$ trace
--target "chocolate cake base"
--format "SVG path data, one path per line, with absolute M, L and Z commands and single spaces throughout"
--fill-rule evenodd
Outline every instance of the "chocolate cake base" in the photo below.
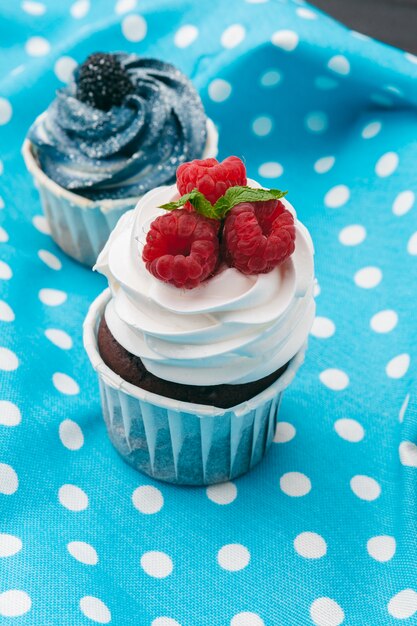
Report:
M 108 367 L 126 381 L 147 391 L 166 397 L 185 402 L 214 406 L 220 408 L 230 408 L 250 399 L 257 395 L 266 389 L 285 372 L 288 364 L 286 364 L 268 376 L 254 382 L 233 385 L 229 384 L 224 384 L 212 386 L 201 386 L 180 384 L 164 380 L 147 371 L 140 358 L 130 353 L 118 343 L 111 333 L 103 316 L 100 323 L 98 334 L 98 346 L 101 357 Z

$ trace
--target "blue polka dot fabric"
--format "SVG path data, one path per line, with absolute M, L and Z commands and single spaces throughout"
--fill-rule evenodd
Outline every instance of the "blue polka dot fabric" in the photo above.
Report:
M 139 0 L 66 1 L 28 0 L 2 4 L 0 77 L 0 624 L 26 626 L 87 626 L 94 623 L 118 626 L 371 626 L 417 623 L 417 416 L 416 391 L 417 179 L 417 58 L 350 31 L 305 3 L 279 0 Z M 124 464 L 109 443 L 101 415 L 97 382 L 82 346 L 82 322 L 91 301 L 105 286 L 103 279 L 65 256 L 52 241 L 30 176 L 19 153 L 27 128 L 88 54 L 96 50 L 126 50 L 171 61 L 192 77 L 220 133 L 220 157 L 235 154 L 245 158 L 249 175 L 265 185 L 289 190 L 288 196 L 312 234 L 316 246 L 317 312 L 305 365 L 285 395 L 272 450 L 256 469 L 236 482 L 206 488 L 179 488 L 152 481 Z

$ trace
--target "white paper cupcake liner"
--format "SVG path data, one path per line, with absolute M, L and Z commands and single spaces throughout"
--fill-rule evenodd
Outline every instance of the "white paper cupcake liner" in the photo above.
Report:
M 97 332 L 105 307 L 111 296 L 108 288 L 92 303 L 84 323 L 84 345 L 91 362 L 98 375 L 103 414 L 112 443 L 127 463 L 155 479 L 182 485 L 208 485 L 233 479 L 247 472 L 262 459 L 273 439 L 282 393 L 291 382 L 304 359 L 306 345 L 292 358 L 284 374 L 262 393 L 248 401 L 229 409 L 224 409 L 178 401 L 148 392 L 125 381 L 106 366 L 97 350 Z
M 52 237 L 59 247 L 68 255 L 83 264 L 92 267 L 112 231 L 122 214 L 135 207 L 140 196 L 123 199 L 109 199 L 97 201 L 93 201 L 71 192 L 63 188 L 47 176 L 38 165 L 31 142 L 26 139 L 22 148 L 22 152 L 27 169 L 32 175 L 40 194 L 43 211 L 49 222 Z M 217 147 L 218 133 L 212 121 L 207 119 L 207 142 L 203 158 L 215 157 L 218 151 Z

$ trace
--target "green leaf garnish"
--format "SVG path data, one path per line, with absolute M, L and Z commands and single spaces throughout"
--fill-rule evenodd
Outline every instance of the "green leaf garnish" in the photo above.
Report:
M 224 195 L 219 198 L 213 206 L 202 193 L 195 189 L 189 193 L 184 195 L 176 201 L 161 205 L 160 209 L 173 210 L 181 208 L 188 202 L 193 206 L 197 213 L 209 218 L 219 220 L 223 219 L 230 210 L 235 206 L 243 202 L 255 202 L 279 199 L 285 196 L 287 192 L 274 189 L 269 190 L 249 187 L 245 186 L 236 186 L 228 188 Z
M 185 205 L 188 202 L 190 202 L 197 212 L 208 217 L 213 217 L 213 213 L 214 209 L 213 205 L 209 202 L 203 194 L 196 189 L 182 196 L 176 201 L 170 202 L 159 207 L 169 211 L 173 210 L 178 209 Z
M 253 202 L 266 201 L 275 199 L 279 199 L 286 195 L 287 191 L 284 192 L 276 189 L 271 189 L 269 190 L 244 186 L 235 186 L 228 189 L 215 203 L 214 207 L 217 219 L 221 219 L 235 206 L 243 202 Z

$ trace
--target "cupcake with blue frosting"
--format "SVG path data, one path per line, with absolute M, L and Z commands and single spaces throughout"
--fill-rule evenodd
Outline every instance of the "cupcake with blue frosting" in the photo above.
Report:
M 217 133 L 211 120 L 207 118 L 200 98 L 190 80 L 173 65 L 154 59 L 141 58 L 133 54 L 118 53 L 112 54 L 94 53 L 76 71 L 70 84 L 57 92 L 57 96 L 45 112 L 39 116 L 31 127 L 23 148 L 26 164 L 36 181 L 40 192 L 44 211 L 49 221 L 53 238 L 66 253 L 84 264 L 92 265 L 122 213 L 134 207 L 140 197 L 155 187 L 172 184 L 177 168 L 183 163 L 197 158 L 214 157 L 217 152 Z

